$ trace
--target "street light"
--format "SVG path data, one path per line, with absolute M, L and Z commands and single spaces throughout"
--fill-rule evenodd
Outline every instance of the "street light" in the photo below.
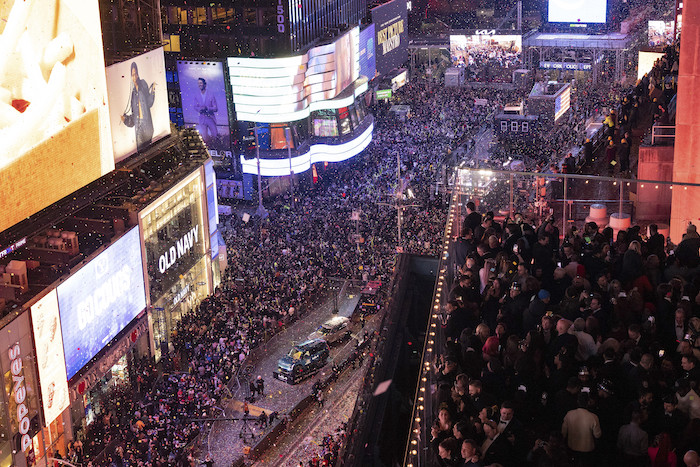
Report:
M 258 127 L 257 122 L 254 122 L 255 139 L 256 149 L 257 166 L 258 188 L 258 198 L 259 202 L 256 214 L 263 219 L 268 217 L 268 212 L 263 205 L 262 190 L 261 174 L 260 157 L 259 148 L 258 131 Z M 260 112 L 260 109 L 256 114 Z
M 293 176 L 294 174 L 292 168 L 292 159 L 291 146 L 293 139 L 291 127 L 288 126 L 284 128 L 286 143 L 288 151 L 289 165 L 289 172 L 291 203 L 293 207 L 295 205 L 294 198 L 294 185 Z

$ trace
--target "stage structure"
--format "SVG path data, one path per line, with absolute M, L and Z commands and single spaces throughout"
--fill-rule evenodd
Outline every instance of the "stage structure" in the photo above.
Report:
M 610 71 L 615 82 L 619 82 L 625 78 L 625 64 L 633 46 L 633 39 L 630 35 L 618 32 L 598 35 L 590 34 L 550 33 L 536 32 L 523 37 L 523 57 L 525 68 L 530 69 L 537 68 L 546 70 L 551 69 L 565 71 L 587 71 L 592 73 L 593 83 L 598 83 L 601 79 L 607 57 L 613 64 Z

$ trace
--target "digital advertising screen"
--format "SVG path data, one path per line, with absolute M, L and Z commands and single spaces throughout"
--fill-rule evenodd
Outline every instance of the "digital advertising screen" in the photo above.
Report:
M 146 307 L 146 301 L 139 232 L 139 228 L 133 228 L 58 286 L 57 291 L 66 367 L 68 379 L 72 378 L 83 367 Z
M 54 289 L 31 307 L 31 314 L 36 353 L 36 359 L 39 375 L 45 426 L 47 426 L 57 418 L 69 405 L 69 392 L 64 354 L 63 341 L 58 304 L 57 293 Z
M 230 57 L 227 62 L 235 110 L 239 121 L 266 123 L 281 123 L 299 120 L 309 116 L 311 103 L 317 108 L 323 108 L 321 102 L 335 98 L 356 80 L 360 75 L 359 52 L 359 26 L 339 37 L 335 42 L 315 47 L 303 55 L 281 58 Z M 263 148 L 263 141 L 259 146 Z
M 453 66 L 465 68 L 467 81 L 490 82 L 512 82 L 512 70 L 522 67 L 522 35 L 473 34 L 471 35 L 450 35 L 450 53 Z
M 378 73 L 384 75 L 396 68 L 400 68 L 408 59 L 408 8 L 406 0 L 393 0 L 370 10 L 372 14 L 372 21 L 375 27 L 375 38 L 376 68 Z
M 153 142 L 170 134 L 170 124 L 165 72 L 164 52 L 162 47 L 131 59 L 108 67 L 106 71 L 110 114 L 110 120 L 115 161 L 120 161 L 133 154 L 144 150 Z
M 0 34 L 3 48 L 0 52 L 0 197 L 3 201 L 3 208 L 0 212 L 0 232 L 100 177 L 114 168 L 107 101 L 101 26 L 97 2 L 85 2 L 81 0 L 49 0 L 39 1 L 0 0 Z
M 674 29 L 675 21 L 648 21 L 648 45 L 652 47 L 666 46 L 674 43 Z
M 589 23 L 602 24 L 607 22 L 607 0 L 548 0 L 548 22 L 553 23 L 574 23 L 585 24 Z
M 227 105 L 223 67 L 222 62 L 177 61 L 177 67 L 184 121 L 187 127 L 196 127 L 208 148 L 223 151 L 230 150 L 230 138 Z
M 646 73 L 649 73 L 652 69 L 656 61 L 660 58 L 664 56 L 664 54 L 660 52 L 646 51 L 639 51 L 638 56 L 638 74 L 637 79 L 642 79 Z
M 371 24 L 359 32 L 359 53 L 360 75 L 365 76 L 370 80 L 374 78 L 376 74 L 376 63 L 375 40 L 375 28 L 374 24 Z

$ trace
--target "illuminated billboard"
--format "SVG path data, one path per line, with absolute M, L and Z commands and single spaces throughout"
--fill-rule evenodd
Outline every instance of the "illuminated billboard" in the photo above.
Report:
M 645 51 L 639 51 L 638 56 L 638 74 L 637 79 L 642 79 L 646 73 L 648 73 L 652 70 L 655 63 L 658 59 L 665 55 L 661 52 Z
M 57 294 L 55 288 L 31 307 L 32 326 L 36 352 L 36 360 L 42 397 L 42 404 L 44 415 L 44 423 L 46 427 L 57 418 L 69 405 L 69 394 L 63 344 L 63 338 L 61 328 Z
M 108 67 L 106 71 L 113 147 L 115 160 L 120 161 L 133 154 L 144 150 L 153 142 L 170 134 L 170 124 L 165 72 L 164 52 L 162 47 L 131 59 Z
M 228 115 L 223 68 L 222 62 L 177 61 L 177 66 L 184 122 L 187 127 L 196 127 L 208 148 L 218 151 L 230 151 L 230 141 Z
M 236 113 L 238 120 L 265 123 L 282 123 L 299 120 L 308 117 L 311 111 L 329 108 L 328 101 L 335 98 L 356 80 L 360 75 L 359 52 L 359 27 L 355 27 L 332 43 L 312 48 L 306 54 L 284 58 L 272 58 L 234 57 L 228 58 L 230 81 Z M 355 90 L 355 95 L 361 91 Z
M 374 78 L 376 74 L 376 63 L 375 40 L 375 28 L 374 24 L 371 24 L 359 32 L 359 57 L 360 75 L 366 77 L 370 80 Z
M 101 27 L 97 2 L 85 2 L 81 0 L 67 0 L 19 1 L 8 0 L 0 2 L 0 35 L 3 49 L 0 53 L 0 195 L 4 206 L 0 213 L 0 232 L 93 181 L 114 168 L 106 93 Z
M 467 81 L 492 82 L 512 82 L 512 71 L 522 67 L 522 35 L 472 34 L 470 35 L 450 35 L 450 53 L 453 66 L 465 68 Z
M 599 24 L 606 23 L 607 13 L 607 0 L 548 0 L 548 22 L 553 23 L 572 23 L 576 24 L 597 23 Z
M 669 45 L 673 44 L 674 40 L 674 31 L 675 21 L 648 21 L 648 42 L 649 46 L 654 47 Z
M 72 378 L 82 368 L 146 307 L 145 292 L 139 232 L 139 228 L 133 228 L 115 242 L 73 274 L 57 288 L 66 367 L 68 379 Z
M 318 162 L 340 162 L 348 159 L 358 154 L 368 146 L 372 139 L 373 125 L 372 123 L 361 134 L 349 141 L 339 144 L 312 144 L 307 153 L 291 158 L 291 171 L 296 175 L 310 169 L 312 164 Z M 260 158 L 260 173 L 264 176 L 286 176 L 290 174 L 290 159 L 266 159 Z M 247 160 L 242 155 L 240 158 L 243 172 L 249 174 L 258 174 L 257 158 Z
M 376 68 L 379 74 L 384 75 L 396 68 L 400 68 L 408 59 L 408 9 L 407 0 L 394 0 L 371 9 L 372 15 L 372 21 L 375 27 L 376 34 L 375 38 Z

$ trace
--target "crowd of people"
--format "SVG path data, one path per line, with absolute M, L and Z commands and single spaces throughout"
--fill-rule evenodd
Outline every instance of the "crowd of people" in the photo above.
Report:
M 700 236 L 692 223 L 678 245 L 671 244 L 653 223 L 644 232 L 639 225 L 618 232 L 588 221 L 580 230 L 574 225 L 561 235 L 552 215 L 529 219 L 521 213 L 497 223 L 492 212 L 480 213 L 473 202 L 469 202 L 459 238 L 453 244 L 456 278 L 445 305 L 444 344 L 434 362 L 430 441 L 436 466 L 596 466 L 700 466 L 700 263 Z M 677 70 L 678 47 L 669 47 L 650 73 L 629 92 L 623 92 L 617 116 L 614 111 L 606 124 L 612 142 L 619 145 L 640 121 L 639 107 L 668 110 L 673 87 L 664 86 Z
M 228 394 L 228 385 L 252 350 L 314 306 L 336 278 L 389 281 L 397 251 L 436 256 L 440 248 L 446 215 L 445 201 L 434 190 L 436 175 L 448 152 L 475 131 L 490 108 L 474 107 L 474 93 L 466 90 L 457 93 L 441 88 L 428 89 L 420 79 L 403 87 L 397 94 L 398 102 L 411 104 L 412 111 L 407 121 L 398 121 L 387 106 L 376 106 L 374 142 L 359 156 L 345 166 L 320 173 L 320 181 L 306 193 L 298 193 L 295 202 L 283 197 L 268 202 L 269 217 L 245 219 L 238 215 L 222 216 L 220 227 L 228 252 L 228 267 L 216 292 L 180 319 L 171 338 L 172 343 L 163 356 L 165 372 L 160 375 L 148 361 L 138 367 L 129 387 L 121 387 L 125 397 L 113 397 L 90 428 L 90 444 L 78 455 L 71 449 L 72 459 L 91 465 L 196 465 L 193 443 L 203 426 L 199 419 L 218 416 L 222 398 Z M 326 439 L 324 457 L 333 461 L 344 438 L 334 435 Z M 407 205 L 402 208 L 402 242 L 398 245 L 396 200 Z M 399 153 L 401 164 L 401 180 L 397 181 L 396 162 Z M 353 211 L 360 211 L 360 221 L 351 221 Z M 94 456 L 108 446 L 100 457 Z
M 411 105 L 411 115 L 404 121 L 397 119 L 386 104 L 376 104 L 374 140 L 364 153 L 340 167 L 330 167 L 319 173 L 319 182 L 293 200 L 283 197 L 268 201 L 269 218 L 222 216 L 220 228 L 227 247 L 229 265 L 216 292 L 182 317 L 171 337 L 172 345 L 164 355 L 164 374 L 147 362 L 137 367 L 131 386 L 97 417 L 88 446 L 71 446 L 71 459 L 91 465 L 194 465 L 193 442 L 204 425 L 197 420 L 216 415 L 229 384 L 252 350 L 314 306 L 337 278 L 388 281 L 398 251 L 436 256 L 440 250 L 445 221 L 446 202 L 435 188 L 436 180 L 456 146 L 474 137 L 492 111 L 508 102 L 509 93 L 489 94 L 488 105 L 475 106 L 475 99 L 484 97 L 486 91 L 437 88 L 417 79 L 397 91 L 394 102 Z M 481 449 L 485 461 L 490 452 L 527 454 L 521 444 L 539 425 L 498 438 L 498 426 L 489 428 L 498 412 L 505 422 L 515 409 L 518 419 L 528 421 L 535 405 L 524 403 L 536 396 L 564 418 L 574 396 L 587 393 L 589 405 L 596 391 L 622 398 L 637 394 L 638 386 L 617 384 L 620 373 L 611 374 L 598 391 L 599 357 L 607 352 L 618 360 L 657 377 L 655 363 L 675 377 L 675 350 L 665 345 L 666 356 L 651 355 L 653 361 L 646 367 L 655 337 L 668 322 L 657 306 L 682 307 L 684 295 L 695 298 L 695 272 L 653 242 L 640 242 L 640 235 L 632 231 L 613 240 L 608 231 L 569 232 L 560 249 L 558 233 L 551 220 L 532 227 L 523 221 L 500 226 L 481 216 L 477 225 L 466 226 L 459 244 L 471 251 L 464 258 L 458 287 L 448 307 L 452 312 L 447 327 L 450 343 L 440 360 L 441 383 L 436 394 L 436 407 L 441 407 L 433 443 L 442 464 L 457 460 L 454 439 L 471 438 L 475 459 Z M 652 390 L 652 402 L 629 412 L 650 435 L 661 433 L 654 424 L 661 379 L 639 376 Z M 542 451 L 532 450 L 531 458 L 544 459 L 570 439 L 552 434 Z M 695 381 L 678 380 L 677 402 L 687 401 Z M 331 459 L 344 438 L 332 436 L 327 444 Z M 664 449 L 680 446 L 681 435 L 671 432 Z M 663 275 L 680 271 L 687 276 L 677 284 Z M 602 439 L 611 442 L 610 427 L 601 425 Z M 402 241 L 395 226 L 401 211 Z M 553 417 L 545 421 L 551 428 L 562 421 Z M 560 392 L 571 382 L 570 398 Z M 518 314 L 533 307 L 531 318 Z M 111 447 L 96 459 L 95 454 L 106 446 Z M 693 309 L 687 309 L 683 320 L 690 318 Z M 483 348 L 484 361 L 475 358 Z M 603 311 L 590 308 L 596 301 Z

